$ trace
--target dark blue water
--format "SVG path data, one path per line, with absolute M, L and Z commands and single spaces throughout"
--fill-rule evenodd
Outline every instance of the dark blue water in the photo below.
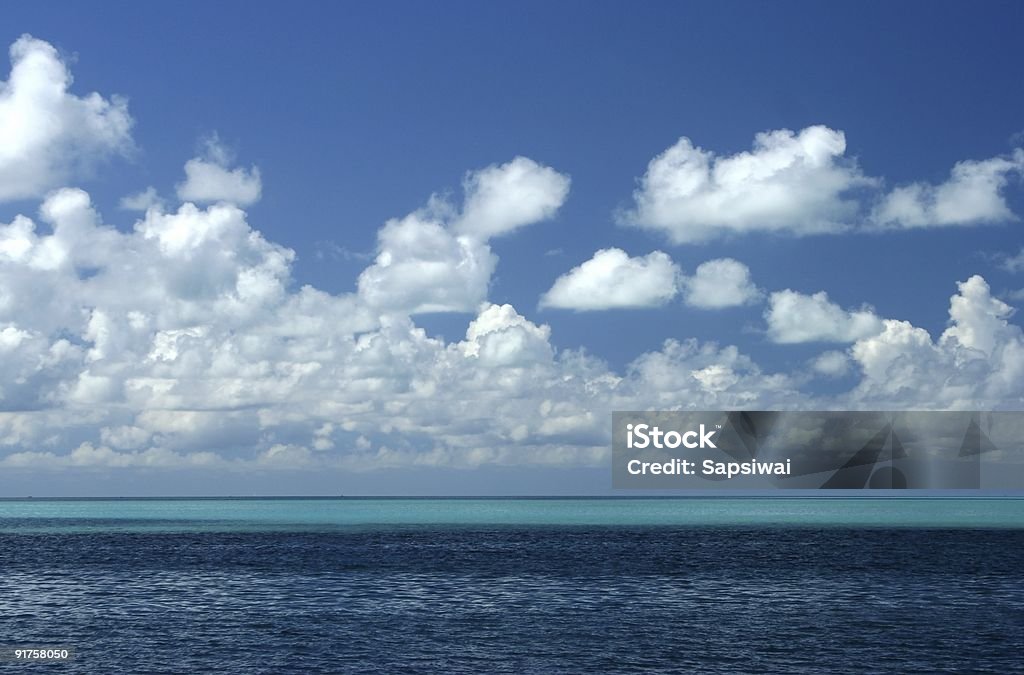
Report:
M 0 642 L 69 645 L 78 649 L 74 662 L 54 665 L 6 666 L 17 671 L 112 672 L 684 672 L 1021 672 L 1024 649 L 1024 530 L 883 528 L 470 525 L 386 525 L 298 531 L 145 532 L 0 532 Z

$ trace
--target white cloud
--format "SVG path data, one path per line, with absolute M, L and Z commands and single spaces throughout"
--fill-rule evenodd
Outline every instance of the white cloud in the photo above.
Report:
M 941 338 L 944 342 L 954 341 L 962 347 L 979 351 L 985 356 L 992 356 L 997 345 L 1004 343 L 1009 335 L 1018 332 L 1014 327 L 1009 326 L 1007 320 L 1014 312 L 1013 308 L 1000 300 L 991 296 L 990 288 L 985 280 L 979 276 L 974 276 L 966 281 L 958 284 L 959 293 L 951 297 L 949 313 L 951 325 L 943 334 Z
M 530 320 L 510 305 L 481 304 L 461 340 L 432 338 L 408 316 L 369 305 L 360 293 L 330 295 L 312 288 L 290 288 L 291 252 L 260 237 L 237 207 L 221 204 L 202 209 L 188 203 L 170 214 L 153 208 L 128 232 L 107 227 L 80 190 L 54 192 L 40 210 L 54 231 L 40 235 L 27 217 L 0 227 L 0 405 L 1 464 L 9 469 L 87 467 L 242 470 L 359 470 L 392 466 L 604 465 L 608 458 L 607 418 L 614 409 L 809 407 L 823 402 L 799 391 L 806 376 L 767 372 L 733 346 L 671 339 L 617 371 L 583 352 L 553 348 L 550 328 Z M 973 277 L 951 298 L 950 327 L 937 341 L 913 325 L 840 310 L 823 295 L 791 297 L 818 339 L 853 339 L 862 324 L 881 322 L 876 335 L 862 335 L 849 350 L 861 379 L 850 393 L 825 403 L 839 407 L 1001 405 L 1024 400 L 1024 339 L 1008 319 L 1011 309 L 993 298 L 981 277 Z M 844 355 L 834 351 L 815 360 L 815 371 L 832 376 L 842 373 Z
M 561 276 L 541 298 L 540 306 L 581 311 L 664 306 L 683 290 L 685 303 L 695 308 L 714 309 L 737 306 L 753 302 L 761 298 L 761 292 L 751 281 L 749 268 L 741 262 L 728 258 L 709 260 L 698 266 L 693 276 L 685 276 L 667 254 L 658 250 L 645 256 L 631 257 L 620 248 L 598 250 L 590 259 Z
M 684 299 L 687 305 L 698 308 L 715 309 L 738 306 L 755 302 L 761 298 L 761 292 L 751 280 L 749 267 L 729 257 L 707 261 L 698 266 L 693 276 L 686 278 L 684 284 L 685 292 Z
M 771 293 L 768 309 L 765 313 L 770 339 L 777 343 L 787 344 L 818 341 L 835 342 L 851 342 L 881 332 L 883 325 L 882 320 L 868 307 L 851 311 L 845 310 L 829 300 L 827 293 L 822 291 L 809 296 L 786 288 L 786 290 Z
M 660 251 L 655 251 L 645 256 L 631 257 L 623 250 L 616 248 L 598 250 L 591 258 L 557 279 L 551 288 L 541 297 L 540 306 L 575 310 L 579 311 L 624 308 L 657 307 L 668 303 L 678 293 L 678 282 L 681 272 L 668 255 Z
M 367 304 L 380 310 L 410 313 L 471 311 L 484 301 L 498 259 L 487 244 L 469 237 L 453 235 L 443 222 L 428 211 L 420 211 L 399 219 L 389 221 L 378 233 L 378 254 L 374 263 L 362 272 L 358 281 L 359 293 Z
M 621 374 L 581 352 L 555 350 L 549 327 L 535 323 L 508 305 L 481 304 L 462 340 L 450 342 L 430 337 L 407 316 L 369 304 L 360 293 L 333 296 L 311 288 L 290 289 L 291 251 L 262 239 L 237 207 L 221 203 L 202 209 L 188 203 L 169 213 L 153 207 L 127 232 L 105 226 L 84 192 L 64 189 L 49 197 L 40 212 L 53 226 L 52 233 L 40 235 L 27 217 L 0 227 L 0 290 L 23 289 L 0 301 L 0 443 L 9 449 L 2 465 L 12 468 L 213 468 L 223 470 L 337 467 L 360 469 L 395 465 L 476 466 L 483 464 L 600 465 L 607 461 L 607 415 L 617 407 L 705 406 L 769 405 L 802 400 L 788 376 L 764 373 L 734 347 L 670 340 L 659 350 L 642 355 Z
M 258 167 L 230 169 L 230 154 L 215 136 L 206 141 L 204 155 L 187 161 L 184 168 L 187 179 L 176 187 L 177 196 L 180 200 L 202 204 L 221 202 L 227 202 L 241 206 L 247 206 L 259 201 L 262 191 L 261 175 Z
M 622 410 L 631 409 L 665 410 L 676 409 L 681 405 L 690 409 L 733 409 L 798 405 L 806 399 L 797 390 L 797 383 L 790 376 L 780 373 L 764 373 L 756 363 L 733 346 L 720 346 L 714 343 L 701 343 L 695 339 L 680 341 L 670 339 L 665 342 L 661 350 L 641 355 L 627 367 L 625 381 L 618 383 L 616 391 L 620 398 L 612 409 Z
M 784 231 L 796 234 L 831 232 L 841 229 L 853 219 L 859 208 L 857 200 L 849 195 L 853 189 L 875 185 L 876 181 L 863 175 L 853 161 L 845 159 L 846 141 L 843 133 L 823 126 L 811 126 L 797 133 L 785 129 L 756 134 L 752 151 L 722 157 L 696 146 L 686 137 L 651 161 L 634 195 L 634 207 L 619 216 L 622 223 L 660 231 L 676 244 L 704 241 L 720 236 L 756 231 Z
M 547 325 L 537 326 L 523 317 L 510 305 L 486 305 L 477 317 L 470 323 L 466 332 L 466 340 L 458 345 L 464 355 L 475 357 L 485 366 L 525 366 L 536 363 L 549 363 L 554 355 L 549 343 L 550 329 Z
M 309 288 L 289 290 L 291 252 L 261 238 L 237 207 L 221 204 L 202 209 L 186 204 L 170 214 L 153 208 L 127 233 L 108 228 L 79 189 L 51 194 L 40 210 L 53 232 L 40 235 L 24 216 L 0 228 L 0 399 L 0 443 L 8 449 L 5 467 L 215 468 L 219 470 L 343 468 L 357 470 L 386 466 L 478 466 L 482 464 L 599 465 L 607 461 L 607 416 L 613 409 L 730 408 L 822 405 L 800 391 L 802 376 L 765 372 L 737 347 L 671 339 L 617 371 L 584 353 L 554 349 L 549 327 L 535 323 L 508 305 L 482 304 L 459 342 L 431 338 L 402 313 L 382 312 L 357 293 L 334 296 Z M 899 406 L 1006 405 L 1024 394 L 1024 344 L 1018 328 L 1007 322 L 1011 308 L 992 297 L 981 277 L 973 277 L 951 298 L 950 327 L 937 341 L 906 322 L 878 320 L 870 311 L 844 312 L 823 295 L 775 294 L 773 309 L 800 317 L 800 331 L 783 322 L 775 338 L 852 340 L 870 325 L 878 334 L 860 336 L 850 350 L 862 378 L 849 395 L 827 403 L 844 407 Z M 840 352 L 821 355 L 812 366 L 820 375 L 839 376 L 848 363 Z
M 374 262 L 359 275 L 358 285 L 360 299 L 377 311 L 416 314 L 435 312 L 473 312 L 485 299 L 497 259 L 487 242 L 491 238 L 552 217 L 567 197 L 569 178 L 522 156 L 502 165 L 493 165 L 467 175 L 465 182 L 465 201 L 460 210 L 439 196 L 432 196 L 425 207 L 402 218 L 389 220 L 378 233 L 377 255 Z
M 672 338 L 617 369 L 581 350 L 555 349 L 551 329 L 508 305 L 488 302 L 488 287 L 497 264 L 489 239 L 553 216 L 567 196 L 569 178 L 524 157 L 468 175 L 461 207 L 435 198 L 423 209 L 383 224 L 375 257 L 351 292 L 334 295 L 292 281 L 293 252 L 262 237 L 241 207 L 259 196 L 259 172 L 234 168 L 216 143 L 197 162 L 210 169 L 203 196 L 170 211 L 147 190 L 128 204 L 146 208 L 130 228 L 107 225 L 86 192 L 72 188 L 38 192 L 69 168 L 61 158 L 89 148 L 78 161 L 126 148 L 130 121 L 121 103 L 68 95 L 66 71 L 51 47 L 25 38 L 15 56 L 15 71 L 0 100 L 35 112 L 79 110 L 55 115 L 58 131 L 29 146 L 40 151 L 23 161 L 30 194 L 46 194 L 35 219 L 20 214 L 0 227 L 0 461 L 4 469 L 74 469 L 357 470 L 398 466 L 471 467 L 484 465 L 607 466 L 609 414 L 615 409 L 728 409 L 820 406 L 823 401 L 799 390 L 810 376 L 766 371 L 733 345 Z M 836 377 L 855 364 L 860 379 L 850 392 L 823 400 L 836 407 L 1019 407 L 1024 405 L 1024 339 L 1008 305 L 993 297 L 984 278 L 971 277 L 950 298 L 950 326 L 937 339 L 907 322 L 880 319 L 869 309 L 843 310 L 821 293 L 809 296 L 788 290 L 773 294 L 766 317 L 771 338 L 781 342 L 827 340 L 853 343 L 848 354 L 827 351 L 812 362 L 813 372 Z M 842 135 L 822 127 L 795 134 L 778 132 L 761 137 L 753 152 L 720 159 L 681 143 L 650 172 L 639 204 L 667 218 L 661 226 L 679 241 L 762 228 L 804 231 L 834 227 L 851 207 L 845 190 L 871 183 L 843 158 Z M 758 293 L 745 266 L 731 259 L 708 260 L 686 279 L 663 252 L 635 258 L 608 248 L 560 279 L 587 303 L 661 304 L 682 290 L 692 306 L 723 306 L 753 301 Z M 439 310 L 472 312 L 461 339 L 431 337 L 410 316 Z M 50 82 L 49 100 L 24 102 L 25 82 Z M 658 192 L 676 181 L 697 180 L 694 190 Z M 106 143 L 88 120 L 112 130 Z
M 90 169 L 99 161 L 113 154 L 124 154 L 133 147 L 130 134 L 132 123 L 125 100 L 115 97 L 108 100 L 96 93 L 80 97 L 69 92 L 72 76 L 52 45 L 25 34 L 10 46 L 11 71 L 8 80 L 0 83 L 0 201 L 40 196 L 77 172 Z
M 163 200 L 159 196 L 155 188 L 151 186 L 140 192 L 125 196 L 119 200 L 119 208 L 123 210 L 132 211 L 144 212 L 151 208 L 164 206 Z
M 846 353 L 838 351 L 827 351 L 814 358 L 811 362 L 811 367 L 816 373 L 829 377 L 841 377 L 849 373 L 851 366 L 851 359 Z
M 58 469 L 119 468 L 154 468 L 169 469 L 192 468 L 220 468 L 228 463 L 213 452 L 193 452 L 183 454 L 164 449 L 155 448 L 139 451 L 119 452 L 106 446 L 96 446 L 87 442 L 80 445 L 66 455 L 55 454 L 51 452 L 25 451 L 12 453 L 0 459 L 0 465 L 9 468 Z
M 1023 246 L 1016 255 L 1002 257 L 1000 261 L 1000 266 L 1009 273 L 1015 274 L 1024 271 L 1024 247 Z
M 140 448 L 147 444 L 152 437 L 152 432 L 136 426 L 124 425 L 115 427 L 105 427 L 100 430 L 100 437 L 102 444 L 108 446 L 121 450 L 127 449 L 131 450 Z
M 958 284 L 959 292 L 950 298 L 950 325 L 936 342 L 925 330 L 904 321 L 887 320 L 881 333 L 860 340 L 850 349 L 862 372 L 862 379 L 849 397 L 857 404 L 870 406 L 891 406 L 904 409 L 916 407 L 975 410 L 982 409 L 1020 409 L 1024 402 L 1024 335 L 1019 327 L 1007 322 L 1011 309 L 1004 303 L 992 297 L 987 282 L 979 275 Z
M 274 467 L 279 467 L 285 469 L 297 469 L 306 467 L 312 464 L 313 455 L 308 448 L 293 444 L 276 444 L 261 453 L 256 460 L 256 464 Z
M 520 155 L 504 165 L 492 165 L 481 170 L 468 173 L 464 181 L 465 201 L 461 214 L 451 226 L 454 232 L 485 241 L 490 238 L 507 234 L 523 226 L 552 218 L 569 195 L 570 177 Z
M 1012 175 L 1024 172 L 1024 149 L 1016 149 L 1010 156 L 957 162 L 947 181 L 938 185 L 916 182 L 881 194 L 881 180 L 864 175 L 853 160 L 845 157 L 846 142 L 844 133 L 824 126 L 810 126 L 797 133 L 784 129 L 756 134 L 752 151 L 723 156 L 701 148 L 685 137 L 650 162 L 635 193 L 633 206 L 617 215 L 620 223 L 662 232 L 672 243 L 683 244 L 757 231 L 783 232 L 796 235 L 836 232 L 851 229 L 867 230 L 975 225 L 1016 220 L 1004 196 Z
M 1003 195 L 1011 173 L 1024 171 L 1024 150 L 1019 149 L 1009 158 L 998 157 L 980 161 L 963 161 L 954 165 L 949 180 L 938 185 L 916 183 L 895 188 L 875 207 L 870 219 L 878 226 L 892 228 L 910 228 L 970 225 L 1016 220 Z

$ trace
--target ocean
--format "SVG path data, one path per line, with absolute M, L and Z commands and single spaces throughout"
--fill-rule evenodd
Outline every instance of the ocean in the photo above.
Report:
M 373 673 L 782 672 L 1001 673 L 1024 672 L 1024 499 L 830 499 L 752 498 L 623 499 L 348 499 L 240 499 L 0 500 L 0 646 L 56 646 L 74 649 L 72 660 L 52 665 L 0 664 L 0 669 L 56 672 Z

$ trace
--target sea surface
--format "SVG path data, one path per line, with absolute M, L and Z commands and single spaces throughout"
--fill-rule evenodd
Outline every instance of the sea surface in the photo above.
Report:
M 775 672 L 1024 673 L 1024 499 L 814 499 L 766 498 L 608 499 L 349 499 L 0 500 L 0 645 L 71 646 L 75 658 L 58 664 L 0 663 L 3 672 L 162 673 L 345 673 Z

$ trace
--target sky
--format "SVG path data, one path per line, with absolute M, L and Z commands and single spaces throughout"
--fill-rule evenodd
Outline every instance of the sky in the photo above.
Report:
M 389 494 L 601 494 L 610 491 L 610 411 L 684 409 L 1024 409 L 1024 337 L 1016 309 L 1024 303 L 1024 72 L 1020 67 L 1021 3 L 586 2 L 452 3 L 8 3 L 0 30 L 10 58 L 0 68 L 0 495 Z

